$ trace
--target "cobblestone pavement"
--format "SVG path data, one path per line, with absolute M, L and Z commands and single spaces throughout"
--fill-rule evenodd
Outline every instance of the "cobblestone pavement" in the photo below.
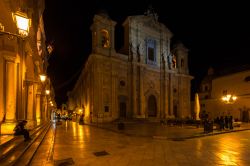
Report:
M 38 150 L 37 156 L 35 156 L 34 161 L 31 165 L 53 165 L 68 164 L 87 166 L 142 166 L 196 166 L 200 165 L 205 166 L 230 165 L 245 166 L 250 165 L 250 161 L 249 157 L 250 153 L 250 131 L 248 130 L 215 135 L 208 137 L 190 137 L 190 135 L 195 135 L 195 133 L 189 134 L 194 130 L 198 133 L 202 132 L 203 128 L 179 127 L 169 127 L 157 125 L 157 127 L 147 124 L 135 125 L 138 127 L 131 128 L 134 126 L 126 124 L 124 131 L 115 130 L 115 126 L 103 129 L 103 128 L 87 125 L 80 125 L 75 122 L 63 122 L 63 124 L 56 127 L 56 134 L 52 161 L 45 157 L 40 157 L 43 152 Z M 178 137 L 182 139 L 173 139 L 177 136 L 187 136 L 185 137 Z M 169 139 L 172 133 L 175 133 L 175 136 Z M 46 139 L 51 140 L 51 136 Z M 43 151 L 46 153 L 47 149 Z M 186 133 L 181 135 L 180 133 Z

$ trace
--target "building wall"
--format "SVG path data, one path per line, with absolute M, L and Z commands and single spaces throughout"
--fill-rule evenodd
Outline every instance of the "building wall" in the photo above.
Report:
M 219 98 L 223 95 L 223 91 L 227 91 L 227 93 L 236 94 L 234 95 L 240 96 L 245 94 L 249 94 L 250 92 L 249 86 L 249 82 L 245 81 L 245 78 L 249 76 L 250 76 L 250 71 L 242 71 L 244 72 L 240 72 L 225 76 L 213 79 L 212 86 L 213 87 L 212 92 L 212 97 L 215 98 Z
M 18 120 L 24 119 L 28 120 L 28 127 L 32 128 L 41 122 L 41 109 L 44 105 L 41 98 L 41 85 L 39 75 L 44 72 L 44 68 L 42 60 L 46 53 L 45 39 L 45 33 L 43 27 L 43 20 L 42 16 L 44 9 L 44 0 L 34 1 L 36 0 L 20 1 L 12 0 L 8 1 L 0 1 L 0 23 L 4 28 L 0 34 L 0 114 L 1 134 L 11 134 L 15 125 Z M 18 34 L 18 30 L 12 16 L 16 11 L 20 11 L 26 14 L 32 20 L 30 25 L 29 34 L 27 38 L 18 37 L 14 34 Z M 46 119 L 44 114 L 42 119 Z
M 212 119 L 218 116 L 234 115 L 233 116 L 234 118 L 239 120 L 248 121 L 249 117 L 249 113 L 250 109 L 249 102 L 250 91 L 249 86 L 249 81 L 246 81 L 246 78 L 250 76 L 250 71 L 248 70 L 230 74 L 218 77 L 212 79 L 211 84 L 212 89 L 211 90 L 211 94 L 207 95 L 212 97 L 210 97 L 206 99 L 201 97 L 201 106 L 202 110 L 208 112 Z M 234 103 L 228 104 L 224 103 L 221 99 L 223 95 L 224 95 L 228 94 L 236 95 L 237 99 Z
M 71 105 L 74 109 L 84 108 L 84 116 L 86 121 L 101 122 L 109 122 L 121 118 L 129 119 L 134 118 L 147 118 L 151 119 L 174 118 L 181 118 L 190 117 L 190 80 L 193 78 L 189 75 L 187 63 L 188 59 L 187 50 L 182 44 L 177 45 L 171 54 L 170 47 L 170 39 L 172 35 L 170 31 L 162 24 L 158 22 L 151 16 L 129 16 L 123 24 L 124 28 L 125 42 L 121 53 L 116 52 L 114 48 L 114 28 L 117 23 L 110 19 L 107 15 L 100 14 L 95 16 L 91 27 L 92 33 L 92 51 L 78 80 L 73 90 L 68 93 Z M 176 62 L 175 67 L 171 58 L 175 57 Z M 178 64 L 182 61 L 182 65 Z

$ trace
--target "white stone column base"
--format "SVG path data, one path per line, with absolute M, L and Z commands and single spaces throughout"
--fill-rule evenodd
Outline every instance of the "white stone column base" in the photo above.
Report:
M 18 122 L 5 122 L 1 124 L 1 126 L 0 133 L 3 134 L 14 134 L 14 131 L 13 131 L 17 123 Z

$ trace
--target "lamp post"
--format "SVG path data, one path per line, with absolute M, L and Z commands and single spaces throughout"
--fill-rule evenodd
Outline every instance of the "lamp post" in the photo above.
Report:
M 17 37 L 23 39 L 28 36 L 29 30 L 31 23 L 31 19 L 30 19 L 26 16 L 28 15 L 19 11 L 18 11 L 14 13 L 12 13 L 12 17 L 17 26 L 18 30 L 18 34 L 13 33 L 5 31 L 4 26 L 1 22 L 0 25 L 0 35 L 4 35 L 5 34 L 10 36 L 10 38 Z
M 231 104 L 235 103 L 236 99 L 237 101 L 237 96 L 229 94 L 222 96 L 222 98 L 221 98 L 224 103 L 227 104 Z
M 237 99 L 237 96 L 232 94 L 228 94 L 223 96 L 222 96 L 221 100 L 227 105 L 231 105 L 235 103 Z M 235 113 L 231 112 L 230 114 L 230 110 L 232 109 L 228 109 L 228 117 L 226 114 L 225 119 L 225 128 L 233 129 L 233 115 L 231 115 Z M 224 126 L 222 126 L 222 129 L 224 129 Z
M 221 97 L 222 102 L 226 104 L 227 105 L 231 105 L 235 103 L 237 99 L 237 96 L 232 94 L 228 94 Z M 228 115 L 230 111 L 231 110 L 228 110 Z
M 39 77 L 40 75 L 40 79 L 43 84 L 46 80 L 47 76 L 44 74 L 40 74 Z

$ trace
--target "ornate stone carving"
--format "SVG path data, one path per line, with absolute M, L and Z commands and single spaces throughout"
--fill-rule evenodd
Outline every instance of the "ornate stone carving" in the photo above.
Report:
M 176 56 L 175 55 L 170 53 L 169 55 L 168 53 L 168 57 L 167 55 L 169 69 L 173 69 L 177 67 L 177 63 Z
M 152 6 L 149 6 L 149 7 L 145 13 L 144 12 L 145 15 L 153 18 L 155 20 L 153 21 L 158 21 L 158 15 L 154 10 Z
M 130 55 L 135 55 L 136 53 L 136 46 L 134 42 L 132 40 L 129 45 L 130 49 Z

